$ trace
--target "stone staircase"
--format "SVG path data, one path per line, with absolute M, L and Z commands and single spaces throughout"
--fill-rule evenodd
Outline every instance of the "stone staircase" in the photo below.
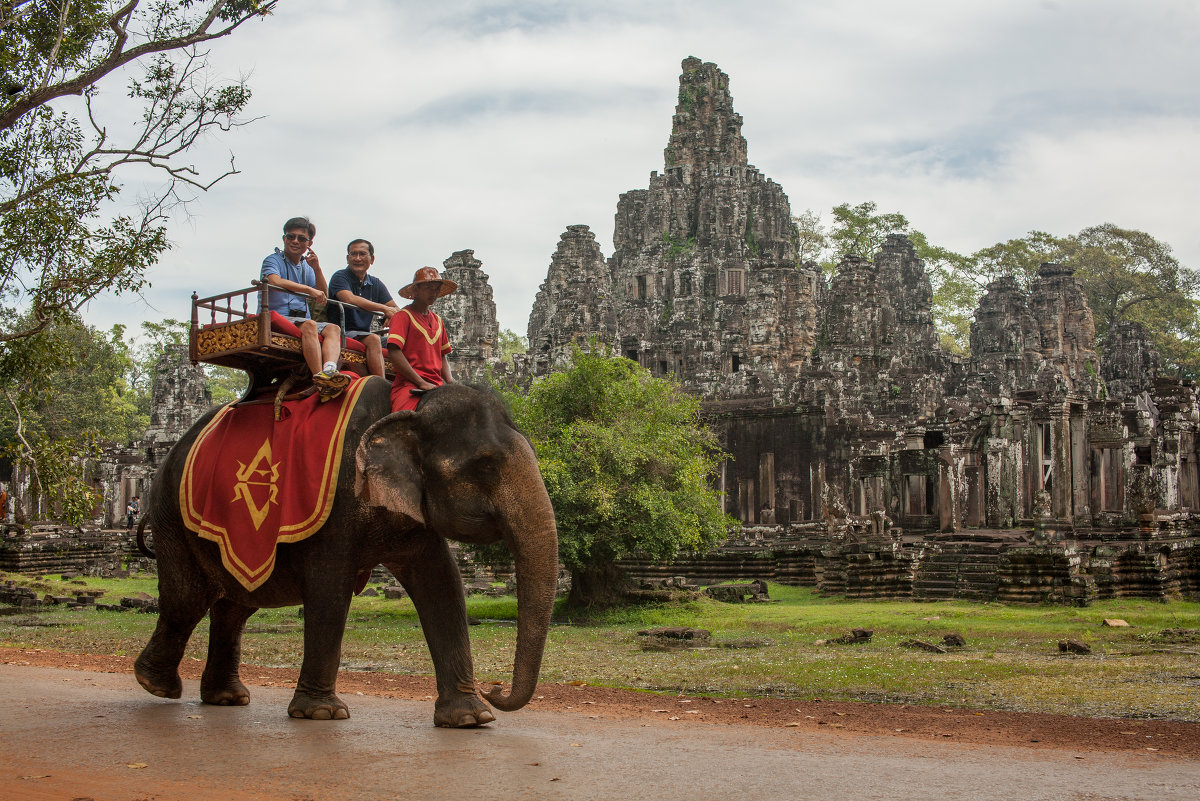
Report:
M 1000 574 L 1001 556 L 1013 541 L 1013 532 L 993 530 L 975 530 L 949 533 L 929 534 L 924 539 L 923 552 L 917 564 L 912 585 L 912 598 L 934 600 L 947 599 L 992 600 L 997 597 Z
M 684 575 L 697 584 L 704 585 L 733 581 L 765 579 L 785 584 L 811 586 L 817 584 L 815 569 L 817 548 L 813 546 L 771 547 L 743 545 L 728 546 L 701 557 L 686 558 L 667 563 L 638 559 L 620 560 L 617 567 L 632 579 L 664 579 Z

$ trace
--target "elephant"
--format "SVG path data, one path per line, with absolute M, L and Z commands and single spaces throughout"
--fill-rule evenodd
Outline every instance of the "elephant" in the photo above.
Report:
M 443 727 L 474 727 L 496 720 L 475 686 L 463 585 L 446 539 L 486 545 L 503 539 L 512 552 L 517 583 L 518 617 L 516 649 L 509 692 L 497 685 L 482 697 L 502 712 L 519 709 L 529 701 L 537 684 L 559 576 L 555 516 L 531 446 L 493 392 L 452 383 L 426 393 L 415 411 L 390 412 L 389 383 L 371 376 L 348 420 L 341 469 L 328 522 L 304 541 L 277 544 L 274 571 L 261 587 L 249 592 L 223 567 L 218 545 L 187 530 L 180 512 L 179 486 L 189 448 L 216 410 L 200 419 L 167 455 L 156 477 L 145 513 L 152 532 L 159 577 L 159 619 L 151 638 L 135 662 L 135 677 L 146 690 L 159 697 L 179 698 L 183 690 L 178 668 L 191 632 L 207 612 L 210 617 L 210 640 L 200 688 L 202 702 L 220 705 L 248 705 L 249 692 L 239 677 L 242 632 L 247 619 L 259 609 L 303 604 L 303 656 L 299 679 L 287 713 L 294 718 L 348 719 L 349 708 L 335 693 L 342 641 L 357 575 L 382 563 L 412 597 L 431 654 L 437 686 L 433 723 Z

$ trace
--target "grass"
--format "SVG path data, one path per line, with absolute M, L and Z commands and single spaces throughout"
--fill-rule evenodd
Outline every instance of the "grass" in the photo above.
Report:
M 1200 603 L 1127 599 L 1099 602 L 1085 608 L 945 602 L 861 602 L 816 596 L 811 590 L 771 584 L 769 604 L 725 604 L 705 599 L 686 603 L 623 608 L 593 616 L 585 623 L 557 622 L 550 631 L 541 680 L 585 683 L 650 691 L 875 701 L 1121 717 L 1159 717 L 1200 722 Z M 154 628 L 155 615 L 52 607 L 43 611 L 0 616 L 0 645 L 132 656 L 138 653 Z M 428 652 L 411 602 L 359 596 L 353 600 L 343 650 L 344 668 L 411 674 L 432 673 Z M 509 678 L 515 637 L 516 599 L 469 597 L 468 613 L 482 623 L 470 628 L 476 673 L 483 680 Z M 300 662 L 303 622 L 295 608 L 262 610 L 249 620 L 243 648 L 245 663 L 295 668 Z M 705 628 L 713 633 L 712 647 L 644 651 L 639 629 L 666 625 Z M 154 578 L 121 580 L 86 579 L 88 588 L 105 589 L 107 603 L 137 591 L 158 594 Z M 968 645 L 943 655 L 902 646 L 912 638 L 937 643 L 948 632 L 962 633 Z M 8 576 L 43 593 L 62 594 L 81 587 L 58 580 Z M 874 639 L 863 645 L 821 644 L 856 627 L 874 630 Z M 1092 647 L 1091 656 L 1061 655 L 1056 644 L 1063 639 L 1079 639 Z M 203 623 L 193 636 L 186 658 L 203 660 L 208 641 Z M 1102 627 L 1104 618 L 1126 619 L 1130 628 Z M 1162 637 L 1163 630 L 1185 631 Z

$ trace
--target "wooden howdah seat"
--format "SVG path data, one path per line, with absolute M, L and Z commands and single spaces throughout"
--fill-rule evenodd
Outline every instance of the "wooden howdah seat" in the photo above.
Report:
M 243 370 L 250 375 L 250 385 L 241 402 L 272 399 L 281 391 L 303 397 L 315 390 L 302 353 L 299 322 L 269 310 L 267 293 L 283 291 L 263 281 L 253 281 L 251 287 L 201 299 L 193 292 L 189 352 L 191 362 L 214 364 Z M 367 375 L 365 346 L 356 340 L 346 338 L 343 329 L 340 369 Z M 342 305 L 332 298 L 328 303 Z

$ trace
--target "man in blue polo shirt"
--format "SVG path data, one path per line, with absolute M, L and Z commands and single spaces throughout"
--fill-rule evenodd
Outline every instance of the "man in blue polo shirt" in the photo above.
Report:
M 311 319 L 305 297 L 309 297 L 319 306 L 325 306 L 328 287 L 316 255 L 310 247 L 315 237 L 315 226 L 306 216 L 288 219 L 283 228 L 283 251 L 277 248 L 263 260 L 260 277 L 276 290 L 267 292 L 269 309 L 289 319 L 297 325 L 301 334 L 301 349 L 306 363 L 313 374 L 313 381 L 323 399 L 335 397 L 349 384 L 351 378 L 338 372 L 341 347 L 341 333 L 337 324 L 317 323 Z
M 378 335 L 370 332 L 374 314 L 382 314 L 385 327 L 398 308 L 387 288 L 377 277 L 367 274 L 375 259 L 373 245 L 365 239 L 354 239 L 347 247 L 347 267 L 333 274 L 329 282 L 329 296 L 343 304 L 345 318 L 342 322 L 347 336 L 355 338 L 365 345 L 368 374 L 383 376 L 383 359 L 381 341 Z M 332 320 L 336 306 L 331 306 L 328 315 Z

